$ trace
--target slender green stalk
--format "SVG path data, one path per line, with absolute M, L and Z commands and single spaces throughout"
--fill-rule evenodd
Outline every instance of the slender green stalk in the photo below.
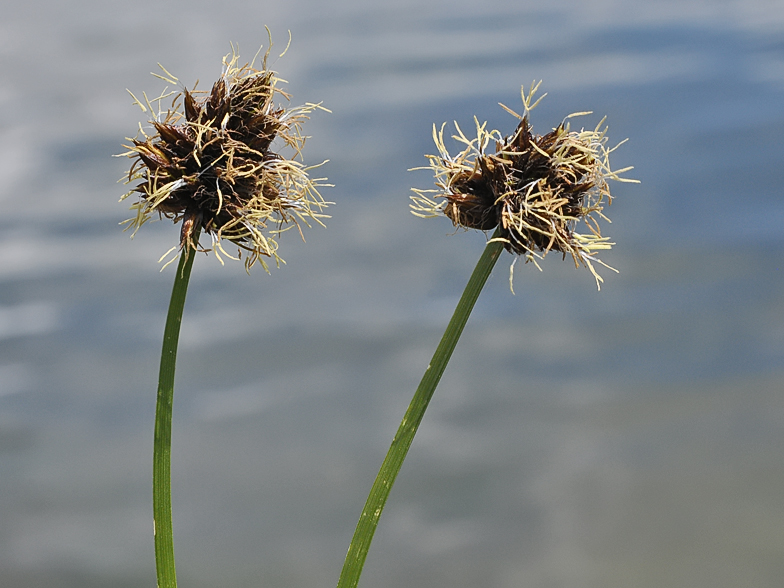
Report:
M 371 489 L 350 544 L 338 584 L 338 588 L 356 588 L 361 574 L 374 533 L 393 484 L 399 472 L 429 403 L 459 339 L 472 310 L 503 248 L 503 243 L 492 242 L 487 244 L 473 272 L 442 338 L 405 414 Z M 497 229 L 492 238 L 499 236 Z
M 153 498 L 154 532 L 157 581 L 158 588 L 176 588 L 177 584 L 174 557 L 171 498 L 171 434 L 172 412 L 177 349 L 184 305 L 195 252 L 186 245 L 182 250 L 172 292 L 164 333 L 158 387 L 155 423 L 153 462 Z M 198 242 L 198 232 L 193 237 L 193 242 Z

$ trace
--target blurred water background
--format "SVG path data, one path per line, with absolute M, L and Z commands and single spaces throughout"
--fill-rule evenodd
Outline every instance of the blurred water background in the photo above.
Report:
M 784 579 L 784 198 L 784 3 L 772 1 L 444 1 L 132 2 L 6 2 L 0 36 L 0 585 L 39 588 L 155 586 L 150 475 L 157 364 L 174 267 L 159 273 L 158 258 L 176 242 L 178 230 L 167 221 L 145 225 L 132 242 L 117 224 L 129 216 L 119 183 L 128 161 L 110 158 L 144 118 L 125 90 L 157 94 L 164 84 L 149 75 L 160 61 L 187 86 L 212 84 L 233 41 L 249 59 L 273 31 L 276 57 L 294 36 L 287 55 L 271 60 L 297 103 L 322 100 L 333 114 L 316 113 L 307 126 L 306 162 L 331 161 L 323 170 L 336 186 L 324 195 L 335 203 L 327 229 L 309 230 L 304 245 L 293 232 L 281 238 L 286 267 L 268 274 L 199 257 L 185 311 L 175 403 L 173 460 L 175 544 L 181 586 L 195 588 L 218 586 L 333 587 L 366 492 L 486 239 L 480 232 L 454 234 L 448 219 L 420 220 L 408 214 L 409 188 L 432 185 L 428 171 L 407 172 L 432 152 L 431 124 L 455 120 L 470 129 L 473 115 L 509 133 L 516 122 L 496 104 L 518 107 L 520 86 L 542 78 L 547 97 L 533 113 L 534 130 L 545 133 L 571 111 L 593 110 L 590 127 L 607 113 L 611 139 L 631 138 L 614 156 L 615 167 L 633 165 L 641 185 L 615 184 L 609 231 L 618 246 L 602 258 L 616 268 L 599 294 L 589 273 L 551 255 L 542 271 L 518 263 L 514 295 L 510 294 L 505 253 L 481 298 L 426 417 L 381 522 L 362 582 L 363 587 L 775 587 Z

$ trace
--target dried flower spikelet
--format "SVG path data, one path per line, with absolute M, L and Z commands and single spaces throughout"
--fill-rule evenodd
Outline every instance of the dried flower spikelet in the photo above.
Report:
M 489 130 L 475 118 L 476 138 L 469 139 L 455 122 L 457 133 L 453 138 L 466 147 L 455 156 L 450 155 L 444 143 L 444 124 L 439 131 L 434 125 L 433 135 L 439 154 L 427 156 L 436 181 L 437 190 L 414 190 L 412 213 L 420 217 L 447 216 L 456 226 L 487 231 L 499 226 L 499 238 L 509 252 L 523 257 L 540 268 L 537 261 L 551 251 L 561 252 L 564 258 L 569 255 L 578 267 L 582 265 L 590 270 L 599 288 L 602 281 L 593 264 L 598 263 L 612 270 L 595 256 L 597 252 L 611 248 L 613 244 L 600 233 L 599 218 L 609 222 L 602 212 L 604 205 L 612 202 L 608 180 L 637 182 L 618 175 L 631 169 L 610 170 L 609 154 L 621 144 L 608 149 L 604 118 L 594 130 L 571 131 L 568 119 L 591 113 L 583 112 L 570 115 L 557 127 L 545 135 L 534 135 L 529 120 L 530 112 L 544 96 L 532 101 L 540 83 L 533 84 L 528 94 L 522 88 L 523 116 L 501 104 L 503 108 L 520 120 L 515 133 L 506 137 L 496 130 Z M 587 228 L 587 233 L 578 233 L 576 227 L 581 220 Z M 492 143 L 495 152 L 488 152 Z M 510 285 L 514 266 L 510 270 Z
M 254 67 L 255 59 L 249 64 L 239 65 L 239 56 L 232 45 L 232 53 L 223 58 L 223 74 L 208 92 L 181 90 L 168 92 L 164 90 L 158 98 L 141 101 L 131 94 L 138 106 L 155 114 L 150 133 L 141 128 L 122 155 L 133 159 L 126 183 L 136 184 L 122 198 L 137 196 L 138 200 L 131 207 L 136 216 L 124 222 L 135 232 L 156 213 L 181 224 L 179 243 L 163 256 L 162 260 L 178 249 L 213 251 L 222 264 L 221 254 L 238 260 L 245 250 L 245 265 L 248 270 L 258 261 L 267 270 L 265 259 L 272 258 L 279 265 L 277 235 L 295 225 L 299 231 L 312 220 L 322 225 L 323 211 L 328 204 L 319 193 L 325 178 L 309 178 L 309 172 L 317 166 L 307 167 L 297 160 L 307 137 L 301 134 L 301 126 L 311 112 L 322 107 L 311 103 L 291 108 L 275 105 L 276 94 L 288 101 L 290 96 L 276 86 L 281 80 L 267 66 L 268 48 L 259 70 Z M 294 153 L 289 160 L 271 149 L 275 139 Z M 212 242 L 211 248 L 201 250 L 196 236 L 201 232 L 208 234 Z M 152 74 L 179 87 L 179 80 L 159 65 L 164 75 Z M 222 240 L 229 241 L 239 247 L 236 258 L 223 249 Z M 171 107 L 163 111 L 161 104 L 170 98 Z

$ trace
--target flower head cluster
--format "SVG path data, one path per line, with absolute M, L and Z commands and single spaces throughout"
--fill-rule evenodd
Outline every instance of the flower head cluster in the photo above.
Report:
M 322 179 L 309 179 L 310 168 L 293 159 L 288 159 L 271 150 L 276 139 L 293 151 L 293 157 L 300 156 L 306 137 L 301 134 L 301 125 L 320 104 L 310 104 L 288 109 L 275 104 L 276 94 L 288 100 L 288 94 L 276 87 L 280 79 L 266 67 L 268 51 L 259 70 L 251 64 L 240 65 L 236 50 L 223 59 L 223 74 L 208 92 L 183 90 L 163 93 L 151 101 L 144 94 L 144 103 L 131 94 L 143 111 L 158 112 L 150 122 L 155 132 L 149 134 L 142 127 L 123 155 L 134 159 L 128 174 L 128 183 L 136 184 L 122 199 L 135 195 L 139 198 L 130 208 L 137 214 L 126 222 L 135 231 L 156 213 L 181 223 L 179 248 L 199 249 L 198 236 L 201 231 L 212 237 L 212 249 L 221 262 L 221 254 L 231 257 L 223 248 L 222 239 L 238 246 L 238 258 L 246 251 L 245 263 L 247 270 L 258 261 L 267 269 L 265 257 L 278 261 L 276 236 L 291 226 L 309 225 L 310 220 L 321 224 L 322 211 L 327 205 L 317 190 Z M 180 82 L 161 66 L 164 75 L 153 75 L 178 86 Z M 161 103 L 171 97 L 171 107 L 163 111 Z
M 532 103 L 538 84 L 534 84 L 527 95 L 522 91 L 524 112 L 522 116 L 501 105 L 521 121 L 512 135 L 505 137 L 497 130 L 489 131 L 475 119 L 477 136 L 469 140 L 456 124 L 457 134 L 453 138 L 466 146 L 455 156 L 450 155 L 444 143 L 444 124 L 439 132 L 434 125 L 433 134 L 439 155 L 428 155 L 438 190 L 414 190 L 412 213 L 422 217 L 446 215 L 455 226 L 483 230 L 499 229 L 497 239 L 503 242 L 507 250 L 535 263 L 552 250 L 572 258 L 577 266 L 583 265 L 590 270 L 599 286 L 602 279 L 595 270 L 593 261 L 604 265 L 595 255 L 597 251 L 610 249 L 613 244 L 601 234 L 597 219 L 609 220 L 602 214 L 604 203 L 612 203 L 607 180 L 631 181 L 617 175 L 632 168 L 611 171 L 608 155 L 616 148 L 607 148 L 606 127 L 601 129 L 602 122 L 593 130 L 571 131 L 568 119 L 585 113 L 572 114 L 546 135 L 534 135 L 529 120 L 529 113 L 543 97 Z M 582 220 L 589 230 L 584 234 L 576 232 L 576 224 Z M 495 148 L 493 153 L 487 153 L 491 143 Z

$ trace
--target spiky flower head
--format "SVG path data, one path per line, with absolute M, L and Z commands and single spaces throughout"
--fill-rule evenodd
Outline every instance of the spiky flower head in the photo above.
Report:
M 223 58 L 223 73 L 208 92 L 182 89 L 169 92 L 165 89 L 158 98 L 139 100 L 131 93 L 137 105 L 154 114 L 151 133 L 140 127 L 136 137 L 128 140 L 126 156 L 133 160 L 126 182 L 136 184 L 121 199 L 136 195 L 138 199 L 131 207 L 136 216 L 125 222 L 135 231 L 156 214 L 181 223 L 179 245 L 172 248 L 162 259 L 178 248 L 199 249 L 198 236 L 201 231 L 211 236 L 213 250 L 222 264 L 221 254 L 235 258 L 223 249 L 222 240 L 230 241 L 238 247 L 237 258 L 245 251 L 245 265 L 248 270 L 258 261 L 267 270 L 266 258 L 279 262 L 276 237 L 292 226 L 310 225 L 311 220 L 321 224 L 322 210 L 328 205 L 318 191 L 324 179 L 311 179 L 308 174 L 311 169 L 297 160 L 307 137 L 301 134 L 301 125 L 320 104 L 286 108 L 275 103 L 279 96 L 288 101 L 289 95 L 276 86 L 281 80 L 267 68 L 268 49 L 258 70 L 254 66 L 255 60 L 240 66 L 237 51 L 232 46 L 232 53 Z M 287 159 L 271 149 L 275 139 L 294 153 Z M 160 65 L 163 75 L 152 74 L 171 84 L 180 86 L 179 80 Z M 170 97 L 172 106 L 164 110 L 161 104 Z
M 590 269 L 599 287 L 602 279 L 594 268 L 594 262 L 607 266 L 595 256 L 598 251 L 610 249 L 613 244 L 601 234 L 598 219 L 609 221 L 602 212 L 604 205 L 612 200 L 607 180 L 632 181 L 618 175 L 633 168 L 611 171 L 608 155 L 617 147 L 608 148 L 603 119 L 594 130 L 571 131 L 569 118 L 591 113 L 583 112 L 570 115 L 557 127 L 545 135 L 534 134 L 529 121 L 530 112 L 544 96 L 532 102 L 540 83 L 532 84 L 528 94 L 522 89 L 524 111 L 522 116 L 505 106 L 500 105 L 520 121 L 513 135 L 504 136 L 497 130 L 486 130 L 486 123 L 480 124 L 475 117 L 476 138 L 468 139 L 455 122 L 457 134 L 452 137 L 466 147 L 457 156 L 450 155 L 444 143 L 444 123 L 439 131 L 433 126 L 433 135 L 439 154 L 428 156 L 438 190 L 414 190 L 412 213 L 422 217 L 446 215 L 455 226 L 486 231 L 498 227 L 498 238 L 508 251 L 535 263 L 552 250 L 572 258 L 576 265 Z M 588 233 L 579 233 L 576 229 L 579 221 L 584 221 Z M 495 152 L 487 153 L 492 143 Z

